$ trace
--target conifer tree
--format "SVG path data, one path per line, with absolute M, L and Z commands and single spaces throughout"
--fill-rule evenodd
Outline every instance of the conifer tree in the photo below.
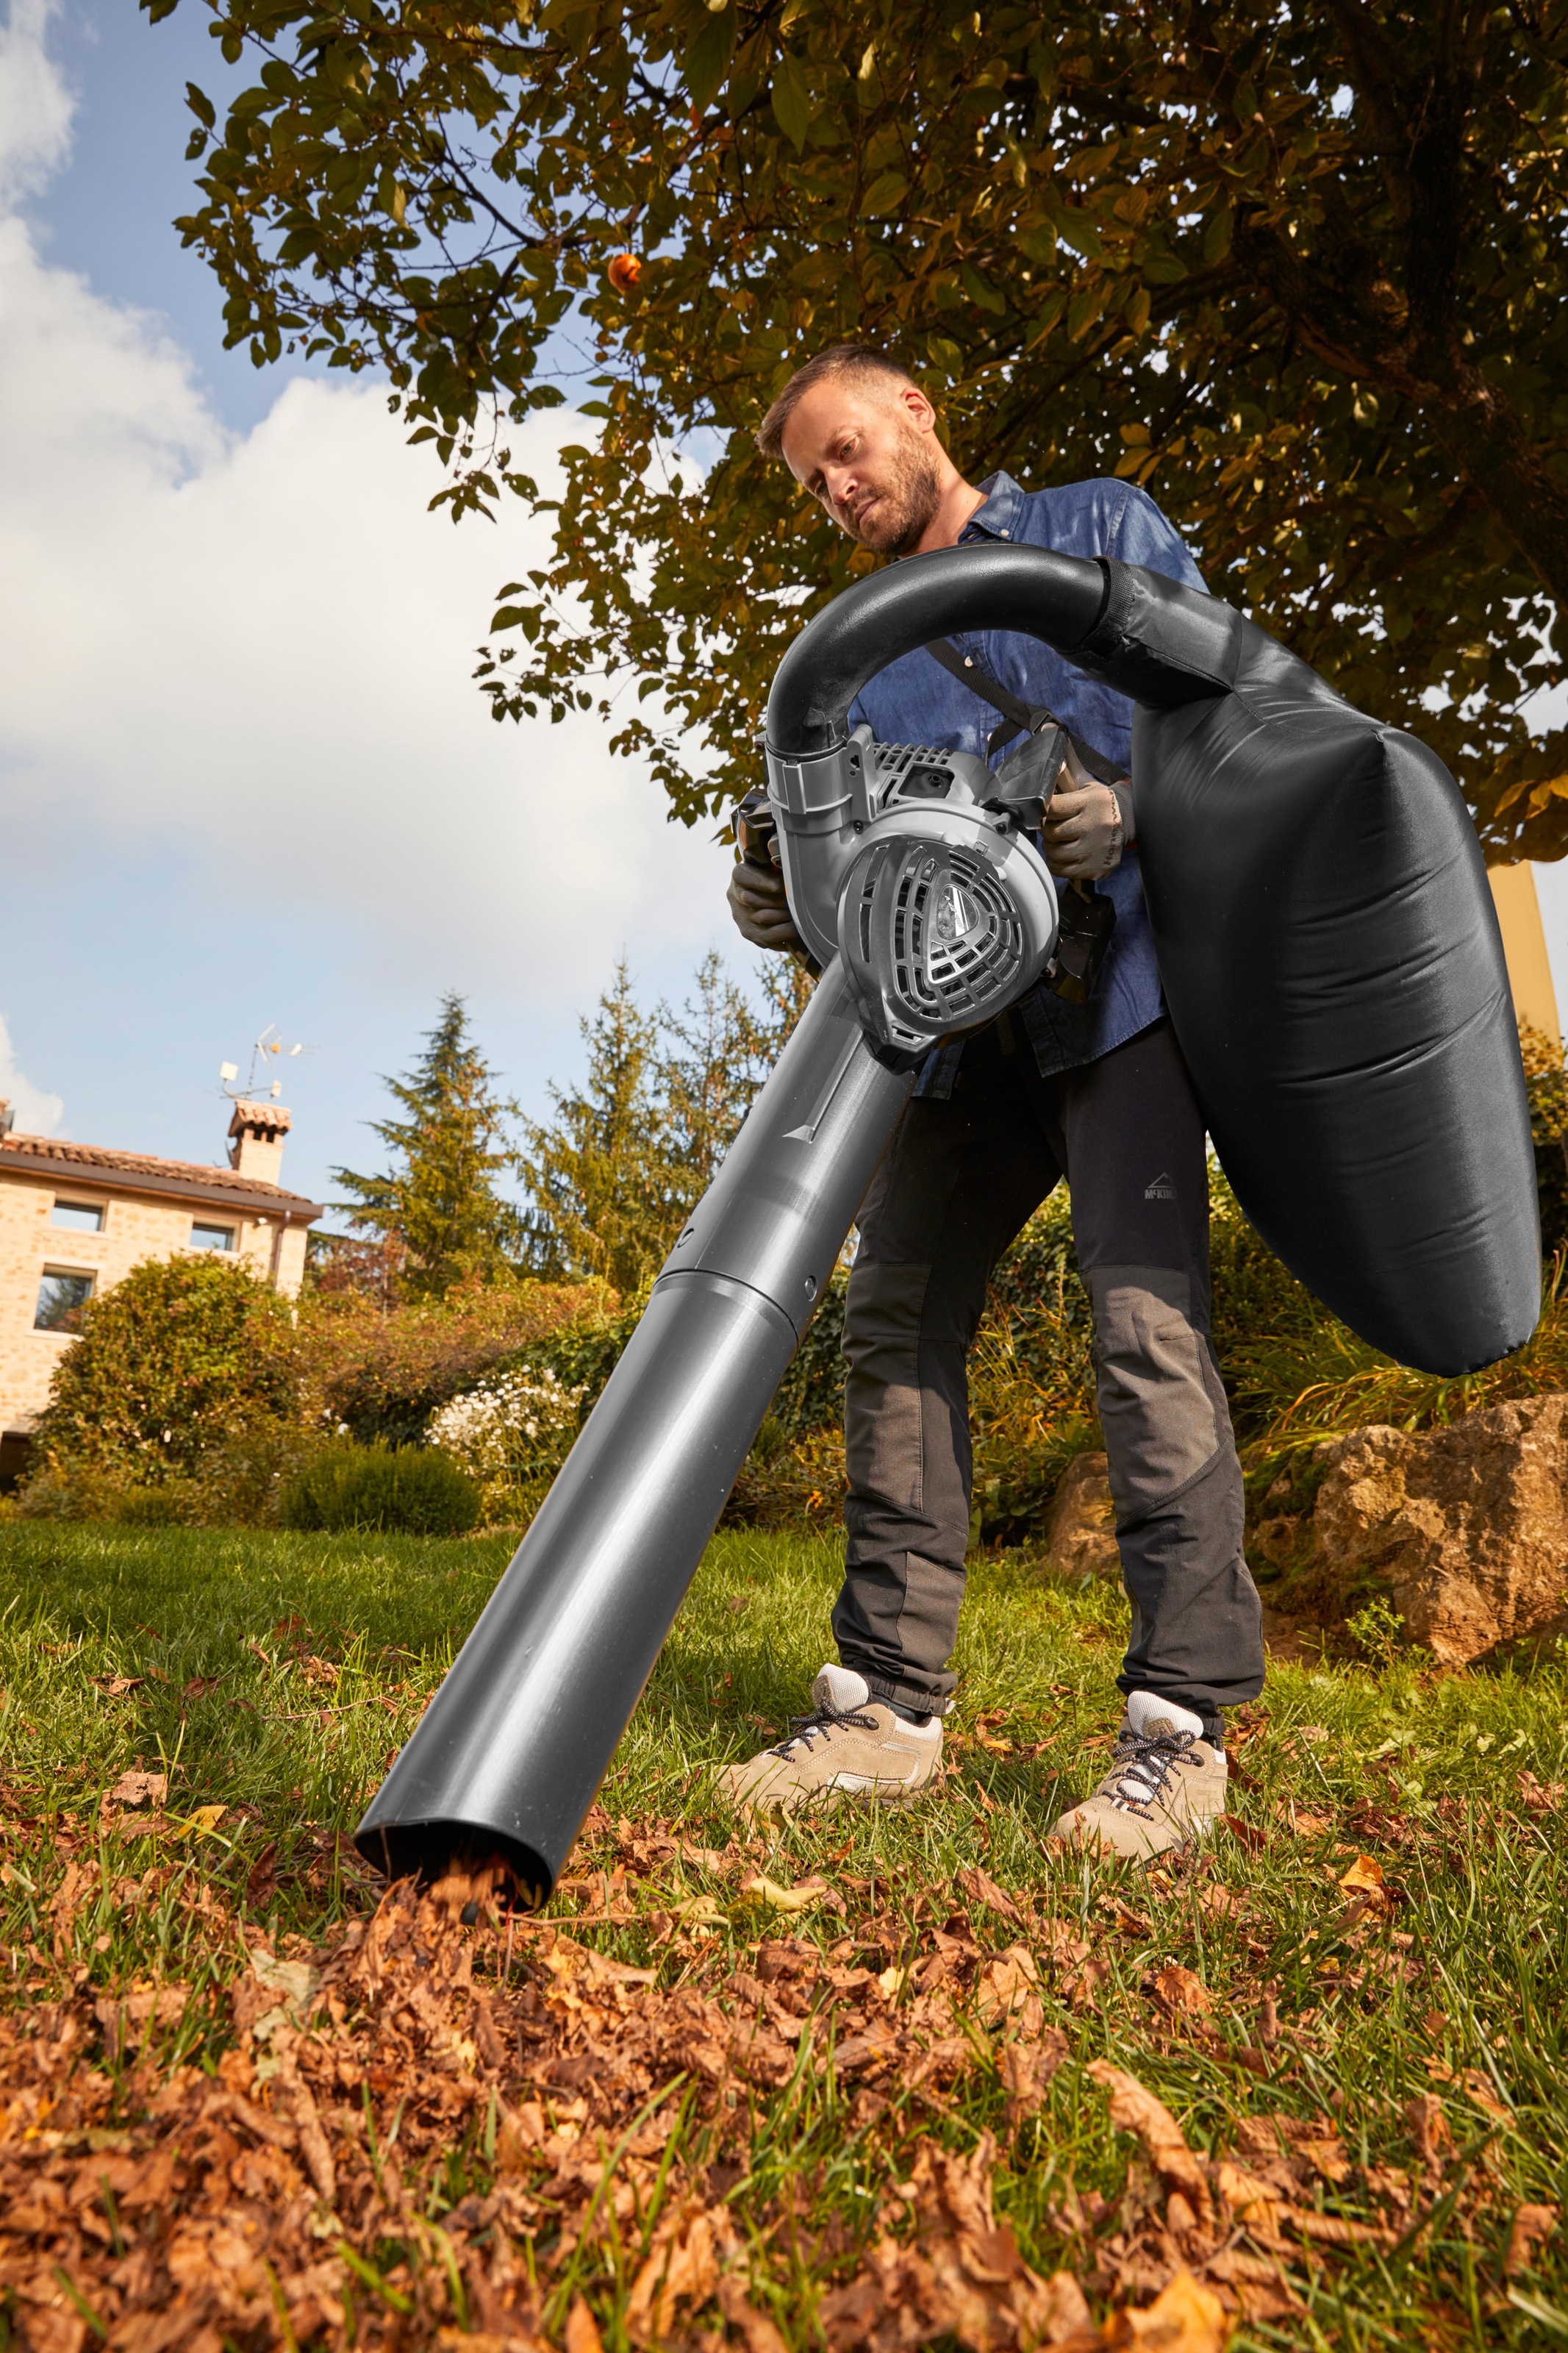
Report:
M 495 1093 L 494 1075 L 471 1034 L 462 996 L 447 991 L 415 1069 L 405 1078 L 384 1080 L 407 1117 L 370 1124 L 373 1131 L 399 1159 L 392 1174 L 366 1176 L 341 1168 L 333 1171 L 335 1181 L 354 1198 L 345 1206 L 355 1227 L 398 1241 L 404 1253 L 404 1287 L 416 1296 L 441 1297 L 461 1278 L 493 1280 L 506 1275 L 525 1238 L 520 1212 L 497 1190 L 497 1178 L 511 1163 L 506 1123 L 516 1108 Z
M 658 1271 L 690 1211 L 706 1189 L 809 994 L 811 983 L 792 962 L 763 978 L 764 1009 L 756 1012 L 714 952 L 698 968 L 694 994 L 679 1015 L 662 1002 L 650 1016 L 640 1008 L 624 961 L 594 1020 L 582 1023 L 589 1065 L 578 1090 L 552 1090 L 554 1119 L 528 1124 L 518 1170 L 533 1206 L 527 1220 L 532 1262 L 540 1273 L 554 1279 L 597 1274 L 623 1292 L 635 1291 Z
M 579 1024 L 589 1053 L 583 1084 L 567 1092 L 552 1085 L 553 1120 L 527 1123 L 517 1169 L 534 1207 L 527 1221 L 531 1256 L 538 1271 L 552 1280 L 595 1274 L 623 1292 L 635 1291 L 662 1262 L 670 1215 L 671 1160 L 659 1103 L 658 1024 L 637 1006 L 630 973 L 623 958 L 593 1018 Z

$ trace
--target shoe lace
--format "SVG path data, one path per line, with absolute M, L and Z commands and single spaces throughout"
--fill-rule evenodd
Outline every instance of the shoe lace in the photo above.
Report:
M 1163 1801 L 1171 1775 L 1190 1751 L 1197 1736 L 1187 1730 L 1175 1730 L 1151 1736 L 1141 1736 L 1125 1725 L 1118 1740 L 1112 1768 L 1105 1785 L 1114 1808 L 1149 1819 L 1152 1806 Z
M 836 1728 L 842 1726 L 876 1731 L 879 1727 L 876 1716 L 852 1710 L 837 1710 L 826 1706 L 804 1716 L 791 1718 L 791 1731 L 771 1752 L 784 1758 L 797 1744 L 805 1746 L 809 1754 L 814 1738 L 829 1736 Z

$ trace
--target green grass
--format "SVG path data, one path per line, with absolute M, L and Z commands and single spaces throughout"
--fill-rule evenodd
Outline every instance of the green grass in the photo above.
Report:
M 1239 2322 L 1235 2346 L 1525 2345 L 1568 2341 L 1568 2253 L 1559 2232 L 1509 2280 L 1502 2254 L 1519 2205 L 1563 2206 L 1568 2179 L 1563 1814 L 1529 1799 L 1568 1776 L 1563 1662 L 1493 1676 L 1434 1676 L 1421 1662 L 1276 1671 L 1238 1756 L 1235 1831 L 1170 1868 L 1142 1873 L 1051 1862 L 1041 1838 L 1054 1813 L 1097 1778 L 1113 1721 L 1126 1605 L 1106 1588 L 1068 1588 L 1017 1556 L 977 1564 L 963 1625 L 961 1699 L 943 1795 L 910 1813 L 845 1814 L 742 1846 L 712 1793 L 712 1768 L 784 1727 L 826 1654 L 837 1551 L 829 1541 L 731 1533 L 715 1540 L 605 1785 L 603 1810 L 550 1915 L 592 1949 L 721 2000 L 731 1968 L 755 1966 L 760 1920 L 740 1899 L 747 1871 L 789 1884 L 821 1873 L 831 1898 L 781 1925 L 813 1950 L 921 1970 L 961 1914 L 988 1953 L 1017 1941 L 1044 1957 L 1055 1918 L 1091 1949 L 1088 1978 L 1041 1968 L 1039 2000 L 1071 2048 L 1034 2116 L 1008 2126 L 994 2038 L 959 2003 L 979 2056 L 939 2101 L 901 2088 L 898 2067 L 857 2094 L 805 2070 L 752 2103 L 741 2165 L 721 2193 L 749 2250 L 752 2301 L 800 2348 L 822 2342 L 812 2316 L 824 2281 L 850 2277 L 872 2230 L 909 2232 L 900 2186 L 926 2144 L 968 2153 L 996 2134 L 995 2202 L 1032 2267 L 1083 2278 L 1096 2309 L 1141 2299 L 1134 2259 L 1105 2254 L 1118 2227 L 1147 2248 L 1161 2227 L 1150 2170 L 1085 2070 L 1107 2058 L 1160 2094 L 1200 2153 L 1223 2153 L 1247 2118 L 1281 2113 L 1342 2135 L 1352 2175 L 1300 2192 L 1326 2212 L 1377 2221 L 1414 2200 L 1401 2246 L 1288 2250 L 1297 2314 Z M 361 1809 L 505 1564 L 510 1543 L 12 1524 L 0 1531 L 0 1777 L 7 1823 L 0 1903 L 13 2011 L 68 1997 L 85 2007 L 170 1980 L 194 1989 L 179 2017 L 148 2031 L 138 2055 L 100 2053 L 121 2122 L 183 2063 L 212 2076 L 237 2034 L 223 1996 L 259 1928 L 276 1951 L 303 1954 L 373 1907 L 380 1891 L 345 1845 Z M 668 2190 L 637 2189 L 633 2219 L 557 2258 L 558 2215 L 531 2226 L 544 2327 L 557 2332 L 582 2289 L 612 2350 L 625 2344 L 627 2288 Z M 416 2186 L 430 2224 L 496 2181 L 495 2108 L 440 2128 Z M 727 2131 L 686 2093 L 661 2165 L 708 2186 Z M 419 2315 L 439 2305 L 427 2235 L 382 2222 L 362 2244 L 406 2272 Z M 1446 2171 L 1423 2170 L 1410 2103 L 1435 2093 L 1445 2105 Z M 131 1770 L 167 1774 L 163 1806 L 102 1808 L 103 1795 Z M 1358 1912 L 1337 1884 L 1358 1853 L 1380 1864 L 1390 1897 Z M 1200 1981 L 1209 2010 L 1174 2013 L 1156 1978 L 1173 1965 Z M 1002 1921 L 959 1878 L 977 1869 L 1019 1902 L 1026 1926 Z M 1069 2227 L 1072 2200 L 1106 2201 L 1095 2249 Z M 610 1921 L 594 1916 L 600 1869 L 616 1875 Z M 437 2317 L 407 2321 L 400 2344 L 435 2343 Z M 91 1885 L 73 1906 L 58 1899 L 69 1869 Z M 672 1926 L 701 1897 L 712 1920 Z

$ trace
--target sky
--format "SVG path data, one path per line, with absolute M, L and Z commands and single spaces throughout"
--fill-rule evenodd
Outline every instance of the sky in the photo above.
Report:
M 730 927 L 722 899 L 728 852 L 669 823 L 645 769 L 612 756 L 597 719 L 497 727 L 469 675 L 500 586 L 542 558 L 545 534 L 516 508 L 497 525 L 428 514 L 435 461 L 406 447 L 375 385 L 223 350 L 220 290 L 169 224 L 192 203 L 187 78 L 220 101 L 228 76 L 196 0 L 154 28 L 130 0 L 15 0 L 0 46 L 0 585 L 6 621 L 1 680 L 0 1082 L 22 1129 L 208 1163 L 224 1154 L 223 1062 L 246 1070 L 262 1029 L 310 1050 L 278 1063 L 294 1117 L 285 1183 L 331 1202 L 332 1167 L 380 1165 L 365 1124 L 391 1108 L 380 1075 L 406 1070 L 446 989 L 459 990 L 504 1087 L 536 1116 L 582 1066 L 578 1026 L 625 954 L 645 997 L 680 997 L 710 945 L 744 978 L 757 963 Z M 1568 872 L 1537 870 L 1560 1006 L 1568 1012 Z M 546 483 L 572 417 L 535 418 L 516 445 L 519 461 Z
M 625 953 L 645 997 L 681 998 L 704 952 L 717 945 L 742 978 L 757 965 L 731 926 L 722 897 L 729 855 L 703 828 L 671 827 L 646 769 L 610 754 L 601 721 L 497 726 L 469 676 L 500 585 L 542 559 L 547 537 L 518 506 L 497 525 L 427 513 L 435 461 L 406 444 L 377 386 L 224 351 L 220 290 L 169 225 L 191 203 L 185 79 L 218 94 L 225 72 L 194 0 L 154 28 L 130 0 L 14 0 L 0 49 L 0 588 L 7 618 L 0 700 L 5 915 L 0 938 L 0 1084 L 21 1129 L 207 1163 L 222 1158 L 227 1115 L 218 1076 L 266 1028 L 308 1052 L 276 1062 L 294 1119 L 284 1182 L 330 1202 L 332 1167 L 375 1168 L 382 1150 L 363 1124 L 391 1109 L 380 1075 L 407 1069 L 446 990 L 458 989 L 505 1089 L 536 1114 L 582 1065 L 578 1026 Z M 559 411 L 513 436 L 519 462 L 547 482 L 574 420 Z

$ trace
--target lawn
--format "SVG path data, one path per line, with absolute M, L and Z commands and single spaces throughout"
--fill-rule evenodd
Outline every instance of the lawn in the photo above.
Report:
M 1282 1666 L 1235 1730 L 1232 1817 L 1205 1851 L 1148 1873 L 1048 1861 L 1042 1830 L 1100 1771 L 1112 1728 L 1124 1604 L 1105 1588 L 1068 1588 L 1016 1556 L 978 1564 L 963 1625 L 962 1697 L 941 1795 L 909 1813 L 847 1814 L 757 1839 L 713 1802 L 711 1769 L 786 1724 L 826 1652 L 833 1546 L 733 1533 L 714 1541 L 563 1885 L 542 1919 L 506 1918 L 480 1886 L 384 1892 L 347 1843 L 357 1814 L 504 1564 L 508 1544 L 12 1525 L 0 1531 L 0 1747 L 5 2000 L 0 2010 L 0 2340 L 49 2353 L 325 2346 L 814 2348 L 981 2346 L 1504 2346 L 1568 2342 L 1563 1892 L 1564 1660 L 1495 1675 L 1439 1675 L 1399 1654 L 1374 1667 Z

